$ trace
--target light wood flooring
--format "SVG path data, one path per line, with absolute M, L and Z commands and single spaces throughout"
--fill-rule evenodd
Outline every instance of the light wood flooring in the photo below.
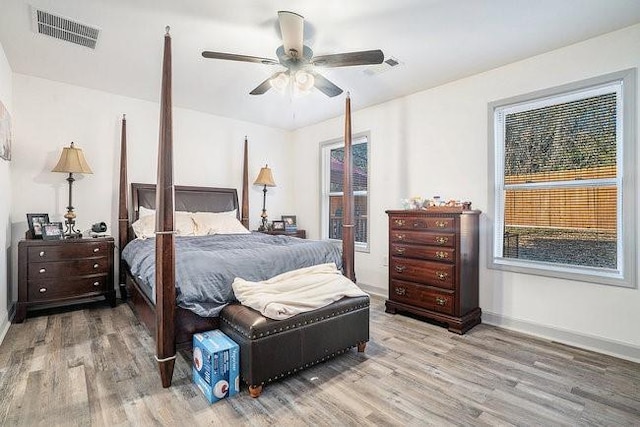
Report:
M 449 333 L 446 329 L 405 316 L 385 314 L 382 299 L 373 298 L 371 315 L 371 339 L 364 354 L 351 351 L 330 361 L 266 387 L 259 399 L 250 398 L 246 388 L 239 394 L 210 406 L 192 382 L 190 352 L 182 351 L 177 360 L 173 387 L 162 390 L 154 359 L 153 340 L 125 303 L 112 309 L 102 304 L 83 309 L 28 318 L 25 323 L 11 326 L 0 348 L 0 425 L 97 425 L 177 425 L 181 426 L 214 425 L 294 426 L 299 425 L 532 425 L 640 425 L 640 364 L 582 350 L 485 325 L 479 325 L 463 336 Z

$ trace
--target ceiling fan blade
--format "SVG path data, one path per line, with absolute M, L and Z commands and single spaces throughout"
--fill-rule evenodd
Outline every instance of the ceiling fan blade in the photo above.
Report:
M 292 57 L 299 57 L 303 55 L 303 39 L 304 17 L 293 12 L 287 11 L 279 11 L 278 15 L 285 53 Z M 291 53 L 295 50 L 295 54 Z
M 380 50 L 369 50 L 367 51 L 362 51 L 346 53 L 334 54 L 319 56 L 314 57 L 310 62 L 316 66 L 325 67 L 339 67 L 365 65 L 381 64 L 384 60 L 384 53 Z
M 250 92 L 250 95 L 261 95 L 267 92 L 272 87 L 271 83 L 271 79 L 276 75 L 270 77 L 264 81 Z
M 317 73 L 311 73 L 314 77 L 314 86 L 319 90 L 326 95 L 330 97 L 334 97 L 341 94 L 343 90 L 327 79 L 323 76 Z
M 280 63 L 276 60 L 265 58 L 234 54 L 219 52 L 207 51 L 203 51 L 202 54 L 203 57 L 211 59 L 217 59 L 237 61 L 246 62 L 258 63 L 270 65 L 275 65 Z

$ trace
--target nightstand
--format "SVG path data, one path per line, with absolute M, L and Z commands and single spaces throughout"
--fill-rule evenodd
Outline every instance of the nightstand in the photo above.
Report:
M 18 246 L 18 300 L 14 323 L 22 323 L 26 316 L 27 308 L 46 305 L 64 305 L 89 298 L 104 296 L 111 306 L 115 307 L 114 268 L 114 237 L 104 237 L 100 238 L 87 238 L 60 240 L 39 240 L 35 239 L 21 240 Z
M 265 234 L 276 235 L 284 235 L 301 238 L 302 239 L 306 239 L 306 230 L 298 229 L 298 230 L 294 232 L 276 231 L 269 230 L 269 231 L 258 231 Z

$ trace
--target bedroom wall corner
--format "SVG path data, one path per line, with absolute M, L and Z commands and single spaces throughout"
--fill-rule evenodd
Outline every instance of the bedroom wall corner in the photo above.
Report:
M 10 325 L 8 313 L 9 313 L 9 308 L 12 304 L 11 291 L 11 258 L 12 254 L 11 221 L 10 211 L 11 205 L 11 162 L 4 160 L 0 160 L 0 198 L 3 202 L 0 205 L 0 343 L 2 342 Z M 12 111 L 12 97 L 13 93 L 12 78 L 12 71 L 4 51 L 4 49 L 0 42 L 0 99 L 11 115 Z

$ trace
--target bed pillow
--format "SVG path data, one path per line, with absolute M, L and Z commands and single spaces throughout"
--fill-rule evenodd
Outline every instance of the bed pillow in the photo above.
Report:
M 218 213 L 206 212 L 197 212 L 191 215 L 196 225 L 196 235 L 201 236 L 215 234 L 248 234 L 251 232 L 245 228 L 237 218 L 237 214 L 236 210 Z
M 155 236 L 155 214 L 150 214 L 142 215 L 142 209 L 140 212 L 141 217 L 131 225 L 137 238 L 145 239 Z M 196 228 L 191 214 L 187 212 L 175 212 L 175 227 L 177 236 L 194 236 Z M 144 209 L 147 211 L 152 211 L 148 209 Z

